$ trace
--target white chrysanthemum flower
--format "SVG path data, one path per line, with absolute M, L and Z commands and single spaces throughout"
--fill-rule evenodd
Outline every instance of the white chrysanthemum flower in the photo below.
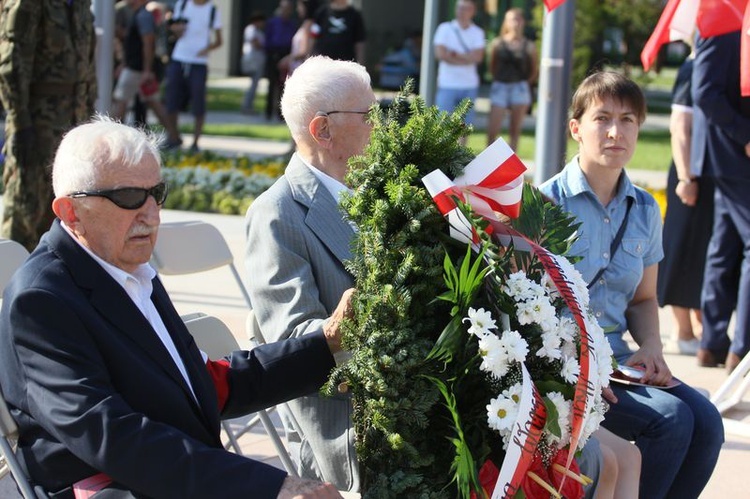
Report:
M 564 257 L 560 256 L 555 256 L 556 260 L 560 268 L 563 272 L 572 290 L 577 297 L 580 304 L 585 308 L 587 308 L 589 304 L 589 296 L 587 284 L 578 270 Z
M 489 426 L 502 434 L 510 431 L 518 415 L 518 405 L 512 400 L 502 396 L 490 400 L 490 403 L 486 406 L 487 410 Z
M 584 425 L 577 448 L 581 450 L 594 431 L 595 431 L 599 428 L 601 423 L 604 419 L 604 409 L 602 403 L 594 404 L 593 410 L 589 414 L 585 421 Z
M 563 366 L 561 370 L 561 375 L 565 380 L 567 382 L 573 385 L 576 383 L 580 374 L 580 366 L 576 358 L 572 357 L 563 357 Z
M 578 327 L 575 321 L 571 317 L 565 316 L 559 318 L 557 325 L 557 333 L 563 341 L 572 342 L 575 337 L 579 334 Z
M 498 378 L 501 378 L 507 374 L 509 367 L 509 360 L 506 348 L 497 336 L 491 334 L 479 338 L 479 350 L 482 357 L 482 361 L 480 369 L 493 375 Z
M 548 358 L 549 360 L 560 359 L 561 357 L 560 338 L 554 333 L 545 333 L 542 334 L 542 347 L 536 351 L 536 357 Z
M 469 321 L 470 325 L 468 332 L 479 337 L 490 334 L 492 329 L 496 329 L 497 327 L 495 320 L 493 319 L 490 311 L 486 311 L 482 308 L 478 309 L 479 310 L 469 307 L 468 316 L 463 319 L 463 323 Z
M 571 402 L 565 399 L 561 393 L 557 392 L 550 392 L 544 396 L 555 405 L 558 415 L 557 420 L 560 430 L 560 436 L 553 435 L 551 432 L 547 432 L 548 441 L 557 444 L 559 448 L 561 448 L 568 444 L 570 439 Z
M 550 299 L 556 299 L 561 297 L 559 291 L 550 275 L 545 271 L 542 277 L 540 284 L 546 289 L 547 293 L 550 297 Z
M 578 354 L 577 346 L 574 342 L 570 341 L 563 340 L 561 350 L 562 357 L 566 357 L 577 358 Z
M 503 291 L 517 302 L 527 300 L 533 298 L 537 293 L 534 288 L 537 284 L 527 278 L 524 271 L 519 271 L 508 276 Z
M 528 344 L 525 339 L 523 339 L 519 332 L 513 330 L 508 331 L 504 331 L 500 339 L 501 344 L 507 353 L 507 358 L 511 361 L 520 362 L 524 362 L 528 353 Z
M 589 315 L 585 320 L 586 327 L 592 340 L 592 346 L 596 355 L 596 367 L 601 385 L 605 387 L 609 385 L 609 377 L 612 372 L 612 360 L 613 352 L 609 343 L 602 329 L 593 316 Z
M 552 313 L 548 315 L 542 317 L 538 322 L 543 332 L 547 332 L 555 335 L 560 337 L 559 330 L 559 320 L 555 314 L 554 307 L 550 306 L 551 310 L 552 308 Z
M 521 383 L 516 383 L 502 392 L 503 396 L 512 400 L 517 403 L 520 403 L 523 388 Z

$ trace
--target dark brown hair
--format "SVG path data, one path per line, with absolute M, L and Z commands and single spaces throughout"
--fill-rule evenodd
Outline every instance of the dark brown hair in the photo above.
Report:
M 641 89 L 634 81 L 619 73 L 612 71 L 601 71 L 590 75 L 579 85 L 573 96 L 570 110 L 571 118 L 579 120 L 589 107 L 597 100 L 602 101 L 608 98 L 615 99 L 630 106 L 637 117 L 640 125 L 646 118 L 646 108 L 645 97 Z

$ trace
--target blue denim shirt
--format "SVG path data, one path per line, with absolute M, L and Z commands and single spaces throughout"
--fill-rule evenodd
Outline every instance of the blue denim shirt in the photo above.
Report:
M 541 185 L 540 190 L 576 217 L 580 223 L 578 239 L 571 249 L 570 254 L 584 257 L 574 265 L 588 283 L 598 273 L 599 269 L 606 266 L 606 270 L 590 290 L 590 306 L 601 326 L 609 333 L 608 338 L 618 359 L 627 353 L 621 334 L 627 329 L 625 312 L 641 280 L 645 268 L 658 262 L 663 258 L 661 216 L 659 207 L 653 197 L 644 190 L 633 185 L 623 169 L 616 194 L 607 206 L 602 205 L 592 190 L 581 169 L 576 156 L 561 172 Z M 628 217 L 628 222 L 621 244 L 610 262 L 611 244 L 624 219 L 627 207 L 627 197 L 632 197 L 634 202 Z

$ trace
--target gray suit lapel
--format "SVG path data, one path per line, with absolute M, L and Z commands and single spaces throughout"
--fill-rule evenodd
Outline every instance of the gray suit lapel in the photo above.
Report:
M 339 207 L 331 194 L 318 180 L 312 172 L 295 154 L 291 160 L 285 173 L 291 186 L 292 196 L 295 200 L 308 208 L 305 223 L 320 240 L 342 263 L 351 258 L 350 242 L 354 235 L 354 230 L 344 219 Z

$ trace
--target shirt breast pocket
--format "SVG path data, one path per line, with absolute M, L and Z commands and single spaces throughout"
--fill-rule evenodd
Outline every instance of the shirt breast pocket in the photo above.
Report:
M 633 238 L 631 239 L 623 239 L 621 247 L 621 255 L 616 255 L 615 260 L 617 260 L 617 266 L 623 278 L 628 280 L 633 290 L 639 284 L 643 273 L 643 259 L 645 254 L 647 241 L 645 239 Z
M 587 256 L 590 245 L 590 240 L 586 237 L 579 237 L 572 245 L 567 255 L 567 256 L 582 257 Z

